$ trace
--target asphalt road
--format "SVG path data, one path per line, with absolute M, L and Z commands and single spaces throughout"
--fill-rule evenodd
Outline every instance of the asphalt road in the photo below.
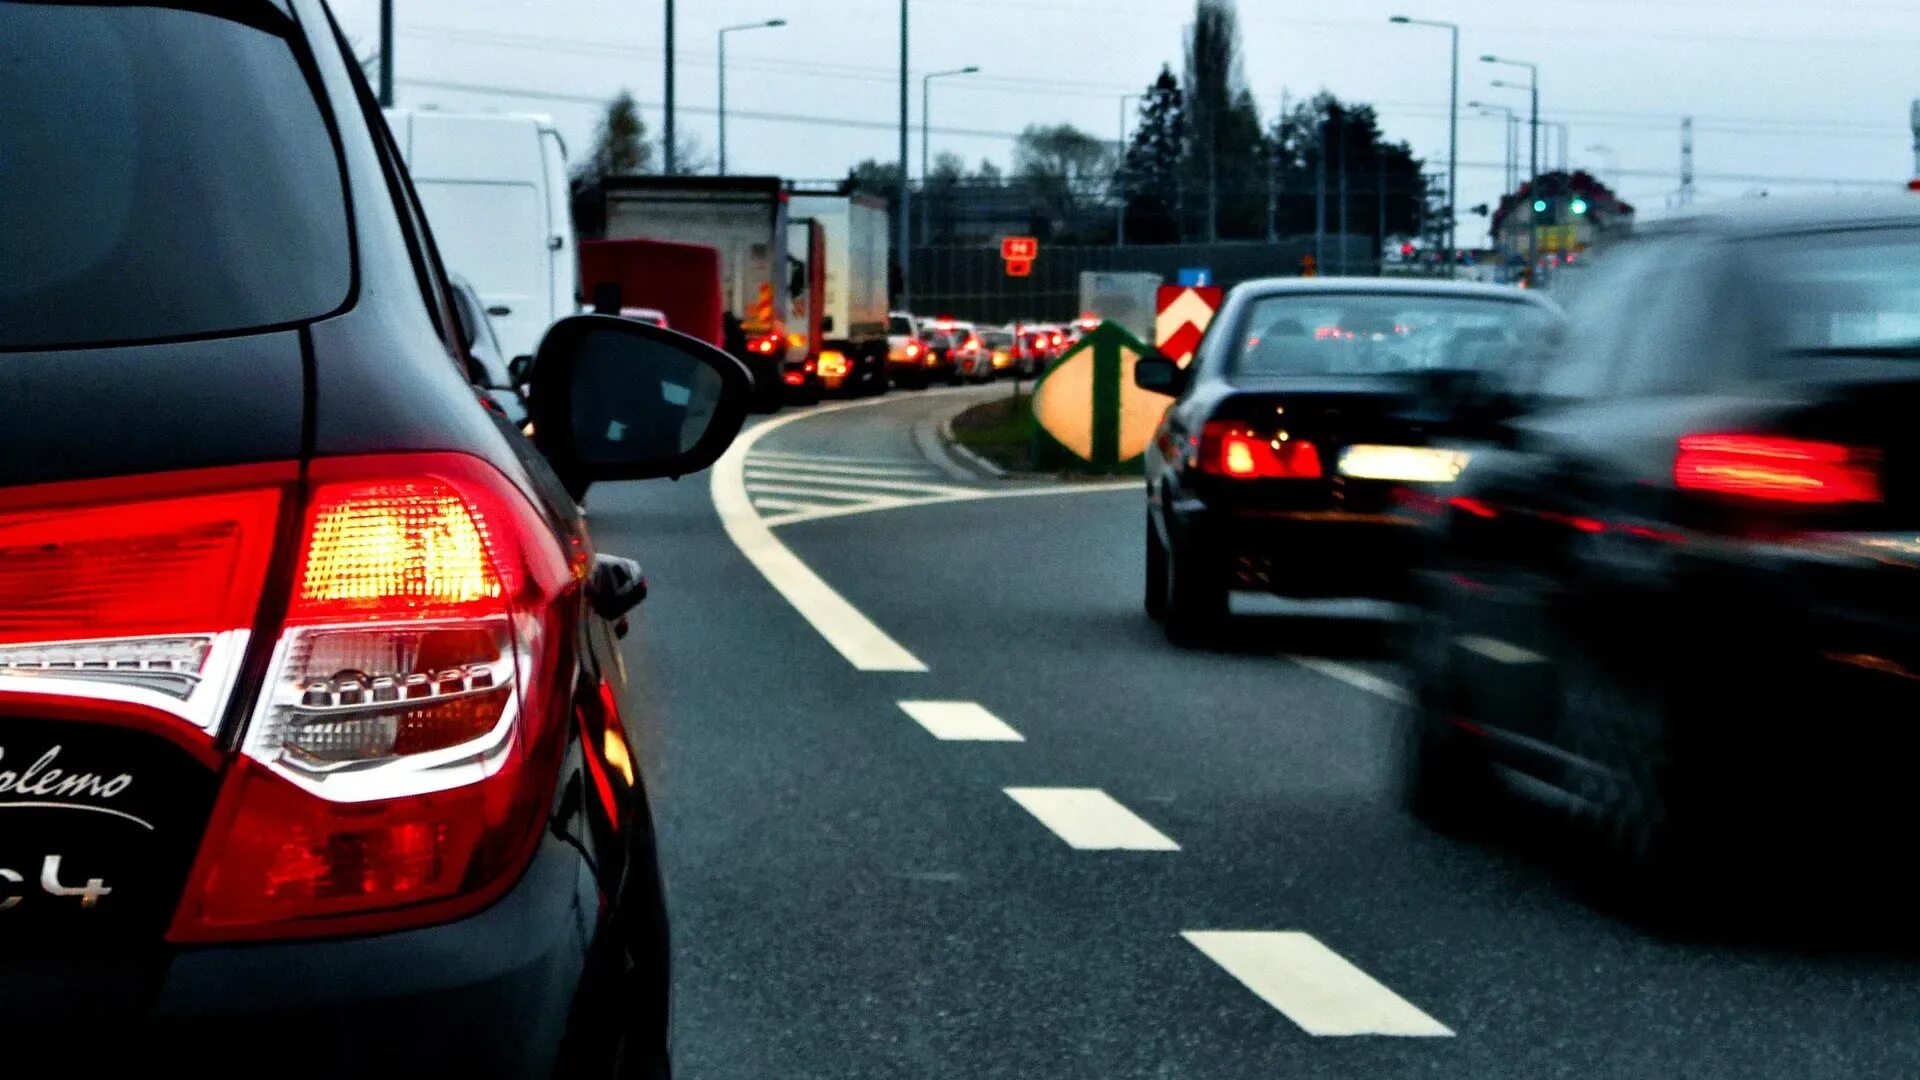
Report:
M 1209 1078 L 1334 1077 L 1900 1077 L 1920 1075 L 1920 949 L 1902 933 L 1838 933 L 1787 914 L 1731 939 L 1663 939 L 1596 903 L 1551 857 L 1566 841 L 1548 827 L 1515 828 L 1518 839 L 1463 840 L 1431 834 L 1398 809 L 1391 614 L 1363 607 L 1261 608 L 1236 618 L 1225 649 L 1177 652 L 1140 610 L 1143 499 L 1136 487 L 1033 493 L 1052 484 L 975 477 L 929 454 L 941 415 L 993 389 L 906 395 L 775 419 L 732 475 L 763 522 L 724 530 L 709 479 L 596 488 L 588 505 L 601 548 L 641 559 L 653 585 L 628 660 L 651 679 L 666 718 L 650 764 L 676 938 L 676 1062 L 686 1078 L 859 1077 Z M 771 534 L 852 616 L 803 581 L 784 583 L 857 656 L 916 660 L 926 671 L 860 670 L 735 544 Z M 899 704 L 924 701 L 978 705 L 919 710 L 932 722 L 1001 741 L 940 739 Z

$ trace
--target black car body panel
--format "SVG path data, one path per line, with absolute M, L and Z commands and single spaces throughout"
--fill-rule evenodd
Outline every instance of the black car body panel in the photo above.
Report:
M 172 944 L 165 935 L 253 696 L 245 687 L 229 698 L 212 740 L 159 737 L 146 730 L 0 701 L 0 780 L 17 783 L 20 770 L 58 748 L 58 762 L 140 779 L 108 815 L 65 814 L 57 824 L 0 792 L 0 964 L 0 1034 L 80 1027 L 114 1042 L 100 1053 L 195 1074 L 547 1076 L 562 1068 L 601 1072 L 616 1038 L 626 1037 L 629 1057 L 666 1061 L 667 930 L 647 803 L 630 745 L 645 738 L 645 702 L 628 697 L 615 629 L 576 596 L 562 684 L 575 698 L 543 831 L 526 868 L 491 905 L 442 923 L 391 932 L 241 944 Z M 550 542 L 583 567 L 595 557 L 578 506 L 514 423 L 487 408 L 461 362 L 463 340 L 447 300 L 445 275 L 372 98 L 321 0 L 291 0 L 293 47 L 331 123 L 350 215 L 353 281 L 344 306 L 296 325 L 161 343 L 0 352 L 0 384 L 11 418 L 0 430 L 0 493 L 52 482 L 119 479 L 228 466 L 274 464 L 285 503 L 261 612 L 241 680 L 264 672 L 300 542 L 295 515 L 311 464 L 334 457 L 435 452 L 479 459 L 519 488 L 551 531 Z M 110 920 L 83 920 L 79 901 L 41 917 L 44 858 L 68 856 L 50 875 L 64 889 L 100 875 L 119 890 Z M 113 860 L 109 874 L 86 860 Z

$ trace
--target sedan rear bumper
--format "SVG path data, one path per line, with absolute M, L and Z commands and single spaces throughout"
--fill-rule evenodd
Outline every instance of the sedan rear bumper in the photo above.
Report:
M 1194 501 L 1180 501 L 1168 506 L 1167 523 L 1178 548 L 1228 569 L 1234 588 L 1299 598 L 1354 597 L 1400 599 L 1408 595 L 1410 570 L 1418 541 L 1418 521 L 1393 515 L 1320 511 L 1292 511 L 1213 507 Z

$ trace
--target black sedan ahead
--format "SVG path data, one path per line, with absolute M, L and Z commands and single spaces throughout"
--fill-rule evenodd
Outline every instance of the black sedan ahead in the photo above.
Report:
M 1821 849 L 1850 834 L 1871 839 L 1880 862 L 1887 829 L 1910 823 L 1920 659 L 1920 198 L 1736 204 L 1656 226 L 1600 255 L 1571 299 L 1568 343 L 1522 414 L 1472 460 L 1452 502 L 1437 509 L 1433 550 L 1421 570 L 1408 793 L 1415 811 L 1439 823 L 1458 823 L 1498 789 L 1520 792 L 1569 811 L 1603 842 L 1607 881 L 1640 902 L 1679 899 L 1706 855 L 1764 855 L 1773 868 L 1807 826 Z M 1837 830 L 1820 827 L 1833 807 L 1886 796 L 1888 817 Z
M 1534 294 L 1491 286 L 1356 279 L 1287 279 L 1246 283 L 1232 291 L 1188 369 L 1156 356 L 1136 364 L 1135 380 L 1141 388 L 1177 395 L 1147 452 L 1146 607 L 1177 644 L 1197 643 L 1223 624 L 1232 590 L 1250 590 L 1303 598 L 1404 596 L 1420 503 L 1455 480 L 1468 455 L 1449 441 L 1469 412 L 1497 407 L 1491 387 L 1510 378 L 1558 329 L 1558 308 Z
M 740 427 L 750 384 L 739 362 L 689 338 L 614 317 L 573 317 L 552 327 L 532 364 L 530 402 L 538 447 L 484 400 L 491 376 L 473 355 L 425 218 L 361 68 L 320 0 L 237 0 L 144 4 L 0 2 L 0 82 L 8 189 L 0 209 L 0 549 L 0 1033 L 19 1072 L 55 1056 L 93 1074 L 466 1077 L 667 1076 L 668 939 L 640 749 L 648 697 L 628 692 L 617 640 L 646 586 L 632 562 L 597 554 L 566 484 L 683 474 L 714 461 Z

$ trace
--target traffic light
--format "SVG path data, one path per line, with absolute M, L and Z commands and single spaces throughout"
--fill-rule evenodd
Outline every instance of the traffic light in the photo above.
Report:
M 1569 208 L 1572 214 L 1578 216 L 1587 213 L 1589 206 L 1584 198 L 1576 197 L 1571 202 Z
M 1545 214 L 1549 211 L 1551 204 L 1547 199 L 1541 198 L 1536 198 L 1532 204 L 1532 209 L 1534 214 L 1539 215 Z

